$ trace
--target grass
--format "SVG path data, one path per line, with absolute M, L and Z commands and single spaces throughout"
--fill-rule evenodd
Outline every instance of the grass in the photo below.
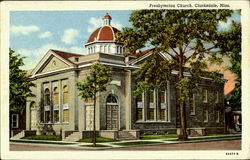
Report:
M 163 139 L 171 138 L 175 138 L 179 137 L 175 134 L 168 134 L 166 135 L 142 135 L 141 134 L 140 139 Z
M 30 143 L 45 144 L 50 144 L 65 145 L 70 145 L 75 143 L 71 143 L 57 142 L 50 142 L 36 141 L 29 141 L 21 140 L 23 141 L 17 140 L 10 140 L 10 142 L 25 143 Z
M 138 145 L 153 144 L 162 143 L 160 142 L 145 141 L 135 141 L 133 142 L 126 142 L 118 143 L 114 143 L 112 144 L 123 146 L 129 146 Z
M 61 141 L 61 139 L 62 141 L 61 136 L 51 135 L 37 135 L 33 136 L 23 137 L 22 139 L 37 140 L 44 140 L 57 141 Z
M 96 147 L 109 147 L 111 146 L 100 144 L 96 144 L 95 148 Z M 95 147 L 92 145 L 81 145 L 79 146 L 86 147 Z
M 116 142 L 116 140 L 108 138 L 100 137 L 96 137 L 96 142 L 99 143 L 112 142 Z M 77 142 L 79 142 L 92 143 L 92 141 L 93 143 L 92 138 L 84 138 L 86 139 L 82 139 Z
M 188 137 L 190 138 L 186 141 L 199 140 L 204 140 L 219 139 L 228 138 L 233 137 L 231 138 L 238 137 L 240 136 L 232 136 L 224 134 L 224 135 L 219 136 L 221 137 L 196 137 L 192 138 L 194 137 Z M 172 139 L 170 140 L 165 140 L 168 141 L 178 141 L 178 139 Z

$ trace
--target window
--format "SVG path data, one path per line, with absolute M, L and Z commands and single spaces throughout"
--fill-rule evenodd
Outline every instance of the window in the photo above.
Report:
M 107 46 L 104 46 L 104 53 L 107 53 Z
M 216 90 L 215 97 L 216 95 L 215 99 L 215 103 L 219 103 L 219 92 L 217 91 Z
M 18 114 L 12 114 L 12 128 L 18 128 L 18 124 L 19 126 L 18 121 Z
M 138 121 L 142 121 L 143 119 L 143 94 L 140 94 L 136 99 L 137 106 L 136 111 L 136 116 L 137 114 L 136 119 Z
M 119 53 L 119 47 L 118 45 L 116 49 L 118 50 L 116 51 L 118 55 Z
M 121 46 L 120 49 L 120 55 L 122 52 L 123 48 Z
M 216 123 L 219 123 L 220 118 L 220 114 L 219 111 L 216 111 Z
M 54 122 L 59 122 L 59 91 L 58 87 L 55 87 L 54 89 L 53 96 L 53 100 L 54 104 L 53 108 L 54 112 Z
M 196 96 L 194 92 L 191 99 L 190 109 L 190 113 L 191 115 L 195 115 L 195 109 L 196 105 L 195 98 Z
M 149 93 L 149 100 L 150 104 L 149 102 L 148 114 L 148 118 L 147 119 L 151 121 L 155 120 L 155 99 L 154 90 L 150 90 Z
M 208 93 L 207 89 L 203 89 L 202 96 L 204 104 L 205 103 L 209 102 L 208 101 Z
M 84 101 L 87 103 L 93 103 L 93 98 L 88 98 Z
M 208 122 L 208 110 L 204 110 L 203 114 L 205 115 L 203 115 L 204 121 L 204 122 Z
M 46 89 L 45 90 L 45 97 L 44 101 L 45 99 L 45 104 L 44 108 L 45 116 L 44 114 L 45 118 L 45 123 L 50 123 L 51 121 L 51 113 L 50 108 L 51 110 L 50 105 L 50 92 L 48 88 Z
M 69 98 L 68 95 L 69 97 L 68 92 L 68 88 L 69 87 L 65 86 L 63 88 L 63 122 L 69 122 L 69 109 L 68 104 Z
M 159 94 L 161 95 L 159 95 L 160 99 L 160 120 L 164 121 L 167 120 L 166 113 L 166 106 L 167 108 L 166 101 L 166 97 L 167 99 L 166 92 L 165 91 L 161 91 Z
M 103 46 L 100 46 L 100 52 L 104 52 L 101 50 L 103 50 Z
M 155 99 L 154 95 L 154 91 L 152 90 L 151 90 L 150 89 L 149 96 L 150 103 L 154 103 L 154 97 Z

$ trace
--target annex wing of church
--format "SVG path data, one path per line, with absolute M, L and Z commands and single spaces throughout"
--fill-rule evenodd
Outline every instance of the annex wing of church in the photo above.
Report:
M 140 64 L 148 57 L 152 55 L 153 49 L 145 50 L 138 56 L 123 57 L 124 50 L 123 43 L 117 43 L 115 40 L 115 34 L 120 31 L 111 25 L 111 16 L 107 14 L 103 18 L 103 25 L 91 34 L 85 46 L 87 49 L 87 55 L 75 54 L 57 50 L 50 49 L 44 56 L 30 74 L 30 80 L 37 85 L 31 91 L 37 96 L 28 98 L 26 108 L 26 130 L 33 131 L 37 134 L 51 134 L 62 135 L 63 140 L 76 140 L 90 136 L 93 129 L 93 99 L 84 100 L 78 96 L 79 92 L 76 85 L 78 81 L 83 81 L 86 77 L 90 70 L 92 63 L 97 61 L 102 64 L 112 68 L 112 82 L 107 86 L 107 90 L 98 95 L 96 107 L 96 128 L 99 136 L 117 139 L 136 139 L 141 134 L 164 134 L 177 133 L 179 126 L 179 122 L 177 96 L 174 79 L 168 82 L 166 91 L 151 90 L 147 91 L 137 98 L 134 98 L 133 93 L 135 86 L 135 81 L 132 72 L 139 68 Z M 213 82 L 205 77 L 199 85 L 198 91 L 192 95 L 188 102 L 186 111 L 187 119 L 188 134 L 193 135 L 202 135 L 210 133 L 219 133 L 224 132 L 225 125 L 224 118 L 223 89 L 224 85 Z M 159 54 L 159 58 L 163 60 L 167 60 L 164 55 Z

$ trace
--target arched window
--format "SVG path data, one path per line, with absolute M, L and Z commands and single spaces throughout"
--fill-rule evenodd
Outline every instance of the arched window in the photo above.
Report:
M 110 94 L 107 98 L 107 103 L 117 103 L 117 101 L 116 97 L 112 94 Z
M 36 103 L 34 101 L 30 103 L 30 107 L 31 109 L 36 108 Z
M 57 87 L 55 87 L 53 93 L 53 99 L 54 107 L 53 105 L 54 115 L 54 122 L 59 122 L 59 88 Z
M 50 92 L 48 88 L 46 89 L 45 90 L 45 94 L 44 98 L 45 102 L 44 109 L 45 123 L 50 123 L 51 122 L 51 118 L 50 103 Z
M 63 88 L 63 122 L 69 122 L 69 108 L 68 104 L 69 98 L 68 91 L 68 87 L 66 84 Z

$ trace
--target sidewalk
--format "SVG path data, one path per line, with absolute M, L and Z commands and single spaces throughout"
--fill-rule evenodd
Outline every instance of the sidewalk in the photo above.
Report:
M 229 135 L 223 135 L 209 136 L 191 137 L 186 141 L 178 141 L 177 138 L 159 139 L 152 139 L 134 140 L 130 140 L 114 142 L 110 142 L 96 143 L 98 147 L 92 147 L 92 143 L 78 142 L 58 141 L 38 140 L 27 140 L 23 139 L 15 140 L 11 140 L 10 143 L 21 143 L 32 144 L 37 143 L 35 144 L 56 145 L 72 147 L 79 147 L 89 149 L 103 149 L 116 148 L 132 146 L 143 146 L 147 145 L 164 144 L 169 144 L 188 143 L 203 142 L 210 141 L 229 140 L 237 139 L 241 139 L 241 134 L 231 134 Z

